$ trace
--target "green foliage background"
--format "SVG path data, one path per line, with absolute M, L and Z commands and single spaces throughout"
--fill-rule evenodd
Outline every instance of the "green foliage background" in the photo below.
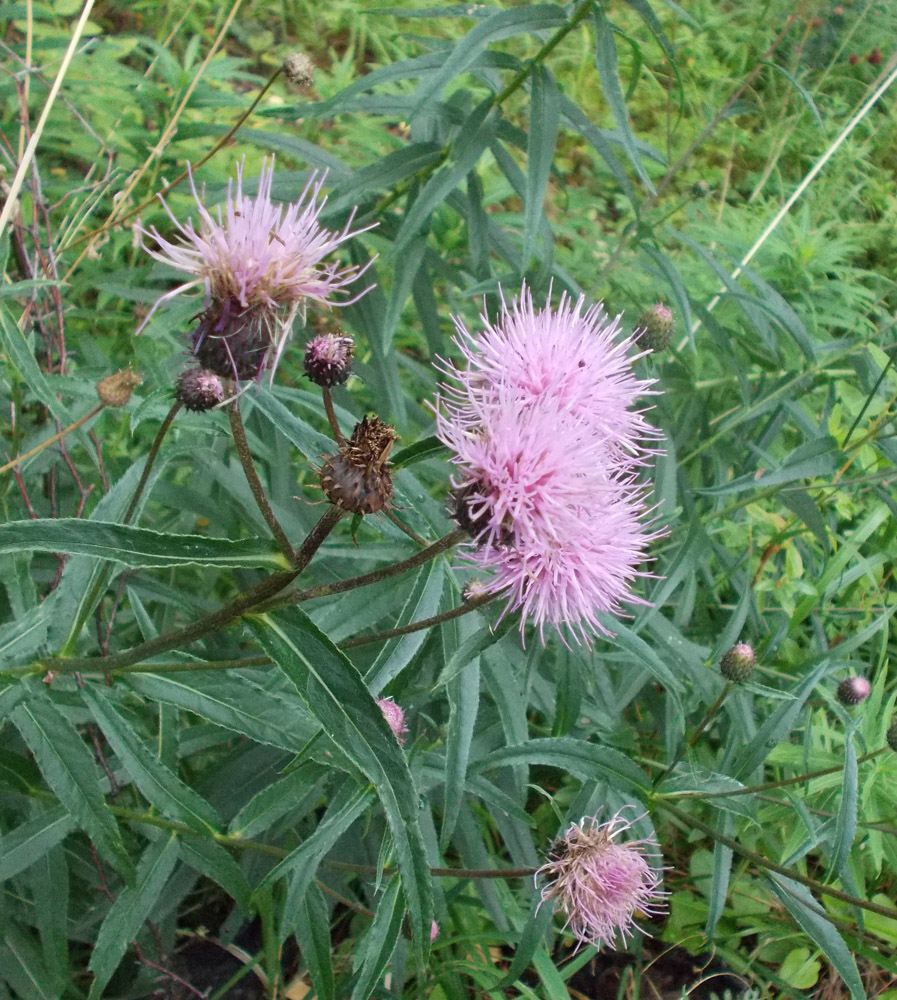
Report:
M 0 528 L 0 997 L 148 996 L 200 930 L 245 956 L 237 974 L 276 995 L 296 976 L 321 996 L 564 996 L 595 950 L 573 951 L 528 879 L 431 878 L 429 868 L 532 868 L 569 821 L 634 804 L 663 847 L 671 916 L 632 946 L 619 995 L 648 996 L 652 960 L 668 945 L 717 954 L 762 996 L 881 996 L 895 981 L 896 769 L 884 742 L 897 696 L 893 672 L 895 308 L 894 90 L 887 90 L 843 143 L 839 133 L 893 70 L 897 10 L 889 3 L 614 0 L 603 4 L 358 4 L 351 0 L 218 3 L 98 2 L 48 118 L 4 243 L 0 378 L 8 459 L 24 454 L 96 407 L 96 380 L 130 364 L 144 381 L 125 408 L 105 411 L 0 478 L 4 521 Z M 446 534 L 447 462 L 433 442 L 432 400 L 456 315 L 472 327 L 525 277 L 540 301 L 565 289 L 624 312 L 626 326 L 658 300 L 677 315 L 672 348 L 637 362 L 657 382 L 651 417 L 665 437 L 650 476 L 662 526 L 642 605 L 591 650 L 526 641 L 488 608 L 431 628 L 339 650 L 351 638 L 417 622 L 457 606 L 464 578 L 449 555 L 374 586 L 243 619 L 192 644 L 106 673 L 97 657 L 118 655 L 230 602 L 284 566 L 243 477 L 222 411 L 176 417 L 130 528 L 125 513 L 183 364 L 195 299 L 160 308 L 139 338 L 133 331 L 174 277 L 146 256 L 132 230 L 133 215 L 170 233 L 171 221 L 152 195 L 228 137 L 196 174 L 206 204 L 221 202 L 237 162 L 254 178 L 264 156 L 276 153 L 275 197 L 295 200 L 313 170 L 328 169 L 325 225 L 337 230 L 352 211 L 379 226 L 350 245 L 355 263 L 377 253 L 372 293 L 336 315 L 309 314 L 275 380 L 242 397 L 250 445 L 279 523 L 297 545 L 321 516 L 314 469 L 333 447 L 318 393 L 302 378 L 301 343 L 321 325 L 343 324 L 357 339 L 357 376 L 336 398 L 344 428 L 372 410 L 399 430 L 396 513 L 428 542 Z M 45 103 L 81 4 L 1 3 L 4 195 Z M 374 517 L 331 534 L 301 583 L 326 585 L 412 556 L 418 547 L 389 520 Z M 318 73 L 308 94 L 276 81 L 232 138 L 232 126 L 295 46 L 312 56 Z M 720 698 L 718 657 L 741 637 L 758 648 L 755 681 Z M 735 268 L 820 156 L 835 153 L 737 277 Z M 372 697 L 387 694 L 404 706 L 412 728 L 404 752 L 391 736 Z M 873 695 L 855 710 L 839 705 L 833 690 L 850 673 L 870 677 Z M 186 181 L 166 196 L 176 218 L 196 213 Z M 431 918 L 441 932 L 427 955 Z

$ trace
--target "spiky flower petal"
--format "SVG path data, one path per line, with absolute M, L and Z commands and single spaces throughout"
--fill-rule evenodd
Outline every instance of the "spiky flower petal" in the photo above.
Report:
M 354 212 L 340 232 L 330 232 L 318 222 L 326 201 L 320 194 L 326 175 L 313 174 L 296 201 L 285 206 L 271 199 L 275 160 L 263 161 L 255 197 L 243 192 L 243 162 L 237 167 L 236 190 L 230 182 L 223 210 L 220 205 L 214 215 L 206 207 L 190 173 L 190 183 L 199 216 L 198 229 L 190 218 L 183 224 L 165 207 L 180 236 L 175 242 L 165 238 L 154 228 L 136 227 L 143 237 L 152 237 L 157 247 L 145 249 L 157 260 L 189 276 L 190 280 L 158 298 L 143 325 L 161 303 L 195 287 L 203 288 L 206 308 L 193 348 L 199 353 L 208 337 L 226 342 L 200 360 L 219 374 L 244 377 L 247 369 L 275 368 L 289 335 L 297 312 L 311 302 L 324 306 L 347 305 L 361 297 L 363 291 L 351 299 L 336 303 L 334 296 L 343 293 L 368 267 L 340 267 L 338 263 L 324 263 L 324 259 L 347 240 L 368 229 L 351 230 Z M 243 350 L 239 338 L 248 338 L 252 359 L 222 372 L 230 355 Z
M 619 814 L 602 824 L 595 816 L 570 826 L 552 853 L 551 859 L 536 873 L 548 882 L 542 890 L 542 901 L 555 903 L 566 917 L 565 925 L 581 943 L 613 948 L 618 934 L 625 942 L 636 927 L 636 915 L 655 916 L 664 914 L 666 893 L 659 890 L 662 870 L 651 865 L 649 858 L 660 856 L 656 842 L 650 838 L 618 843 L 615 838 L 633 825 Z

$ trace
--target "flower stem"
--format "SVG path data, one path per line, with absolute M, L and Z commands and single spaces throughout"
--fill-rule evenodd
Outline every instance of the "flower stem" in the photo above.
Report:
M 783 779 L 759 785 L 730 790 L 712 791 L 691 790 L 680 792 L 663 793 L 660 798 L 685 798 L 698 797 L 702 799 L 753 794 L 801 783 L 815 778 L 837 773 L 843 770 L 843 763 L 803 774 L 791 778 Z M 889 750 L 886 746 L 858 757 L 857 764 L 863 763 L 876 757 Z
M 348 649 L 378 641 L 383 641 L 429 628 L 454 619 L 478 609 L 495 600 L 498 595 L 489 593 L 465 602 L 453 609 L 409 624 L 384 631 L 356 637 L 343 641 L 338 644 L 341 649 Z
M 185 626 L 157 637 L 129 650 L 107 657 L 54 658 L 37 661 L 34 666 L 34 673 L 47 669 L 63 673 L 98 671 L 122 671 L 153 656 L 187 644 L 209 635 L 259 606 L 292 582 L 306 567 L 315 553 L 343 514 L 338 508 L 330 506 L 308 535 L 295 554 L 292 567 L 288 570 L 272 575 L 221 609 Z
M 772 861 L 762 855 L 743 846 L 739 841 L 722 834 L 711 826 L 672 806 L 662 800 L 658 806 L 684 824 L 702 832 L 744 858 L 755 866 L 781 875 L 817 892 L 839 900 L 853 906 L 893 919 L 897 918 L 897 909 L 870 902 L 834 888 Z
M 227 408 L 233 439 L 246 479 L 259 510 L 269 527 L 279 547 L 291 565 L 294 558 L 293 548 L 285 532 L 278 521 L 269 503 L 255 467 L 242 420 L 238 404 L 236 400 Z
M 727 682 L 699 725 L 691 736 L 681 743 L 672 761 L 654 780 L 653 787 L 657 788 L 671 773 L 683 758 L 686 747 L 693 747 L 701 735 L 716 715 L 733 686 L 732 682 Z
M 403 574 L 432 560 L 469 537 L 468 533 L 461 529 L 456 529 L 407 559 L 369 573 L 329 584 L 308 588 L 279 596 L 258 609 L 262 613 L 290 604 L 294 604 L 317 598 L 335 595 L 379 582 L 386 579 Z
M 101 403 L 84 415 L 49 438 L 34 447 L 27 452 L 16 457 L 0 467 L 0 474 L 13 468 L 42 451 L 86 423 L 104 409 L 105 404 Z
M 162 444 L 176 417 L 182 406 L 181 402 L 176 399 L 159 428 L 148 453 L 144 468 L 128 507 L 123 518 L 123 523 L 129 524 L 136 510 L 150 476 Z
M 336 442 L 341 450 L 345 445 L 346 440 L 340 428 L 335 412 L 331 390 L 326 386 L 322 386 L 322 396 L 326 415 Z
M 524 867 L 508 869 L 466 869 L 447 867 L 429 867 L 429 873 L 435 877 L 451 877 L 465 879 L 476 879 L 487 880 L 525 878 L 534 876 L 539 869 L 532 867 Z M 394 874 L 398 869 L 386 868 L 379 868 L 373 865 L 369 865 L 330 861 L 324 860 L 323 865 L 333 870 L 361 874 L 380 874 L 387 876 Z

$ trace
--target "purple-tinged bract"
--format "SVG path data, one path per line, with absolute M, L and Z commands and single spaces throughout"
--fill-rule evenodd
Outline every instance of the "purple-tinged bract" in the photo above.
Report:
M 255 197 L 243 192 L 243 164 L 237 167 L 236 191 L 230 183 L 225 203 L 213 215 L 204 204 L 191 175 L 190 182 L 199 217 L 197 229 L 190 218 L 183 224 L 165 207 L 181 238 L 173 242 L 165 238 L 154 228 L 137 230 L 144 236 L 152 236 L 158 247 L 146 249 L 157 260 L 189 276 L 189 280 L 159 298 L 149 315 L 163 302 L 197 286 L 204 290 L 205 311 L 194 349 L 201 353 L 206 338 L 225 342 L 200 360 L 219 374 L 238 378 L 270 368 L 273 374 L 289 335 L 295 315 L 311 302 L 321 306 L 348 305 L 360 298 L 364 291 L 349 300 L 333 301 L 366 270 L 357 266 L 340 267 L 336 262 L 324 263 L 324 259 L 347 240 L 372 227 L 352 231 L 353 214 L 340 232 L 331 232 L 318 222 L 327 199 L 320 196 L 326 175 L 313 174 L 295 202 L 285 205 L 271 200 L 274 159 L 263 162 Z M 234 340 L 249 338 L 252 357 L 241 365 L 229 340 L 235 323 L 238 328 Z
M 613 948 L 618 934 L 625 942 L 636 927 L 636 914 L 652 917 L 663 914 L 666 909 L 665 898 L 667 894 L 659 889 L 662 869 L 652 866 L 649 858 L 659 856 L 656 842 L 650 838 L 619 843 L 614 838 L 633 824 L 618 814 L 608 822 L 600 824 L 595 816 L 570 826 L 552 853 L 551 859 L 538 872 L 547 882 L 542 891 L 542 901 L 555 903 L 566 917 L 565 925 L 580 943 Z

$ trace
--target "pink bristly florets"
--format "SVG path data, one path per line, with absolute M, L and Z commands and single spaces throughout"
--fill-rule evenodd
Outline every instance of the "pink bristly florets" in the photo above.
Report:
M 654 868 L 648 859 L 658 856 L 656 841 L 649 839 L 617 843 L 614 838 L 633 824 L 618 815 L 602 825 L 594 816 L 570 826 L 555 849 L 551 860 L 536 872 L 547 882 L 542 891 L 542 901 L 555 903 L 566 917 L 565 925 L 580 943 L 613 948 L 617 934 L 625 941 L 637 927 L 635 915 L 656 916 L 666 912 L 665 893 L 659 889 L 662 869 Z
M 556 315 L 547 308 L 536 313 L 525 286 L 518 301 L 503 307 L 502 320 L 475 337 L 460 325 L 457 341 L 467 362 L 464 368 L 446 367 L 453 380 L 437 410 L 437 434 L 450 449 L 457 472 L 453 481 L 454 517 L 473 537 L 467 557 L 478 569 L 491 572 L 484 585 L 489 591 L 508 593 L 507 610 L 522 610 L 522 627 L 530 620 L 543 635 L 546 623 L 587 644 L 590 632 L 606 631 L 597 617 L 604 612 L 621 613 L 621 602 L 638 600 L 630 593 L 652 536 L 643 526 L 644 499 L 636 477 L 649 452 L 642 441 L 658 437 L 639 412 L 628 409 L 650 383 L 638 380 L 630 370 L 629 340 L 615 342 L 616 325 L 603 324 L 598 306 L 583 312 L 582 299 L 574 307 L 564 298 Z
M 408 731 L 405 722 L 404 710 L 390 697 L 376 699 L 377 703 L 381 710 L 386 720 L 400 744 L 405 744 L 405 735 Z
M 297 312 L 311 302 L 324 306 L 352 304 L 365 292 L 339 303 L 332 301 L 361 275 L 366 268 L 354 266 L 341 268 L 337 262 L 326 263 L 322 261 L 342 243 L 373 226 L 351 231 L 353 214 L 340 232 L 327 231 L 318 221 L 327 199 L 319 197 L 326 175 L 313 174 L 295 202 L 285 205 L 271 200 L 274 160 L 263 162 L 255 197 L 243 192 L 243 164 L 237 167 L 236 191 L 230 182 L 223 210 L 220 205 L 214 215 L 205 207 L 191 175 L 190 182 L 199 217 L 198 229 L 190 219 L 181 224 L 164 205 L 181 238 L 174 242 L 165 238 L 154 228 L 136 227 L 143 237 L 152 236 L 157 248 L 145 248 L 157 260 L 189 276 L 190 280 L 158 298 L 149 315 L 163 302 L 197 286 L 204 290 L 207 314 L 200 326 L 200 335 L 226 341 L 231 327 L 237 329 L 241 338 L 252 337 L 253 357 L 250 367 L 275 368 Z M 216 353 L 226 360 L 233 345 L 239 351 L 241 344 L 222 345 Z M 219 371 L 223 375 L 233 375 L 234 371 Z M 198 353 L 202 345 L 199 339 L 195 346 Z

